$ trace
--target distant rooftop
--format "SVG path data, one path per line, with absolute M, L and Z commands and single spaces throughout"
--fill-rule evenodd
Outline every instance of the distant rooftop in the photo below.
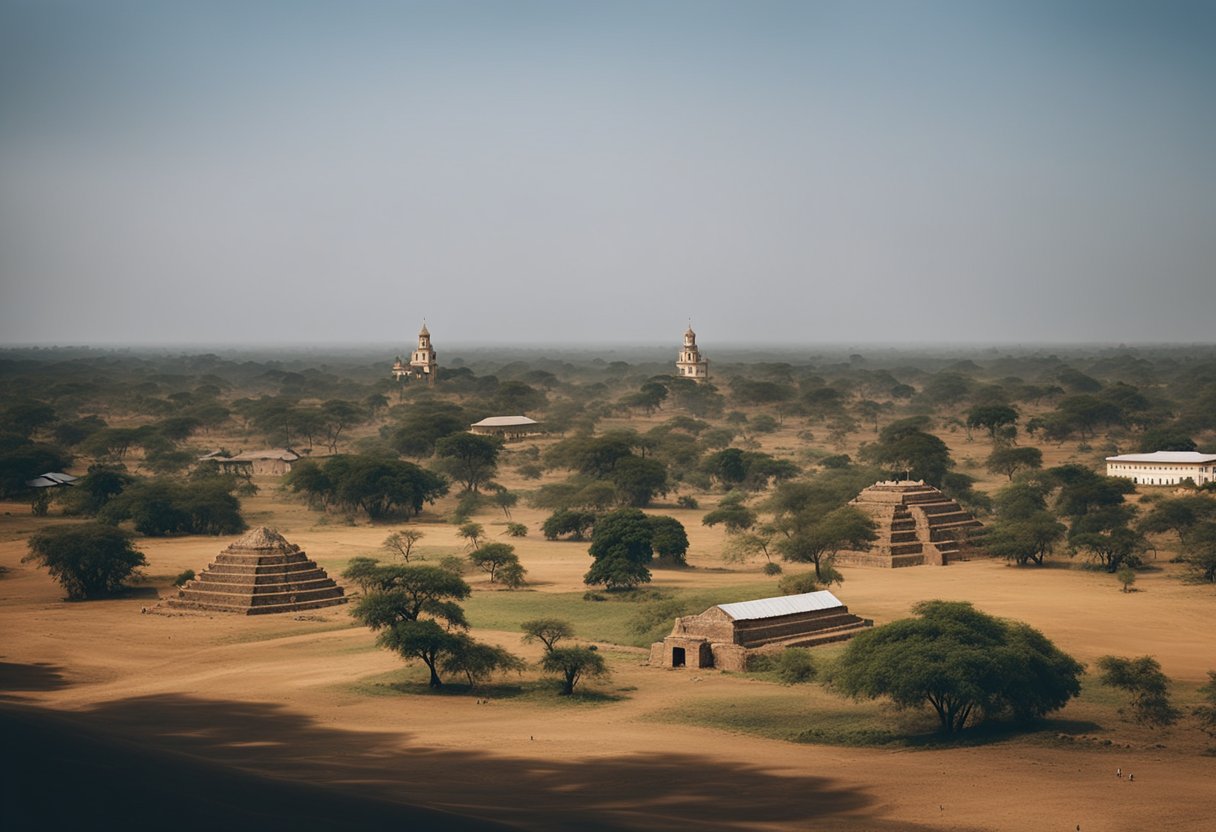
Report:
M 78 478 L 68 474 L 60 472 L 47 472 L 33 479 L 25 481 L 25 486 L 38 488 L 53 487 L 73 484 Z
M 823 590 L 799 595 L 781 596 L 719 605 L 717 606 L 734 620 L 750 620 L 783 616 L 844 606 L 842 602 L 829 591 Z
M 1207 454 L 1191 451 L 1158 451 L 1158 452 L 1138 454 L 1129 454 L 1107 457 L 1105 461 L 1112 462 L 1170 463 L 1187 464 L 1200 464 L 1216 462 L 1216 454 Z
M 488 417 L 472 425 L 474 427 L 505 427 L 526 426 L 539 424 L 537 421 L 525 416 L 497 416 L 495 417 Z

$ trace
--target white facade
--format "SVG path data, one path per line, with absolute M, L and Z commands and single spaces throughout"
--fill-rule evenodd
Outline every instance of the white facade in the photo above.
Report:
M 679 353 L 676 364 L 678 376 L 700 382 L 709 381 L 709 360 L 701 355 L 696 343 L 696 336 L 690 325 L 684 336 L 683 347 Z
M 1216 481 L 1216 454 L 1205 454 L 1189 451 L 1159 451 L 1154 453 L 1121 455 L 1106 458 L 1108 476 L 1127 478 L 1138 484 L 1153 485 L 1177 485 L 1188 479 L 1199 485 Z

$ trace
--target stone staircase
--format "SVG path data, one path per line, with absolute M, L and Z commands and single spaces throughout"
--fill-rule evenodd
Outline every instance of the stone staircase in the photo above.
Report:
M 222 551 L 203 573 L 183 586 L 176 597 L 165 601 L 169 607 L 241 613 L 248 615 L 288 612 L 320 608 L 347 603 L 344 591 L 296 545 L 288 543 L 276 530 L 262 527 L 251 531 Z
M 955 501 L 937 489 L 922 482 L 885 482 L 866 488 L 851 503 L 870 514 L 878 526 L 878 538 L 866 552 L 847 551 L 838 554 L 837 561 L 845 565 L 867 565 L 897 567 L 927 564 L 945 565 L 951 562 L 970 559 L 971 553 L 961 544 L 967 534 L 983 525 Z

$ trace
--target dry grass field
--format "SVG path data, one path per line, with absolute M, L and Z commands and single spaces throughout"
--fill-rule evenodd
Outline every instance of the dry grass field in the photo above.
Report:
M 1151 732 L 1119 717 L 1119 696 L 1088 679 L 1083 695 L 1030 734 L 985 733 L 959 745 L 890 741 L 882 732 L 924 737 L 921 718 L 878 703 L 851 703 L 816 685 L 785 687 L 760 676 L 651 668 L 628 623 L 636 603 L 582 600 L 587 544 L 544 541 L 538 530 L 546 512 L 520 505 L 512 519 L 529 525 L 529 537 L 513 541 L 530 578 L 527 589 L 506 593 L 476 574 L 467 610 L 476 635 L 535 662 L 540 650 L 520 642 L 518 622 L 547 613 L 571 619 L 580 637 L 604 650 L 613 674 L 578 698 L 559 698 L 534 670 L 496 682 L 482 694 L 427 693 L 416 674 L 351 620 L 345 606 L 296 615 L 244 617 L 156 609 L 180 571 L 204 568 L 228 540 L 198 537 L 138 540 L 149 561 L 146 581 L 125 598 L 69 604 L 44 572 L 21 562 L 27 536 L 41 525 L 74 522 L 60 517 L 32 518 L 27 504 L 0 505 L 0 695 L 8 714 L 51 714 L 67 737 L 87 737 L 182 766 L 202 787 L 231 770 L 275 784 L 321 786 L 365 809 L 399 804 L 461 815 L 415 815 L 424 828 L 451 828 L 485 819 L 532 829 L 599 828 L 715 829 L 1216 830 L 1216 761 L 1191 723 Z M 967 599 L 986 612 L 1026 621 L 1085 663 L 1105 654 L 1154 655 L 1174 682 L 1175 700 L 1185 708 L 1216 661 L 1216 589 L 1184 582 L 1165 552 L 1125 595 L 1110 576 L 1061 559 L 1044 569 L 1018 569 L 990 560 L 896 570 L 850 568 L 838 593 L 854 612 L 882 623 L 905 615 L 917 600 Z M 274 525 L 336 577 L 352 556 L 373 553 L 395 525 L 351 524 L 310 510 L 281 492 L 275 478 L 261 478 L 258 495 L 243 500 L 248 523 Z M 715 497 L 698 493 L 700 510 L 656 507 L 684 522 L 691 538 L 690 570 L 656 570 L 652 590 L 711 603 L 775 594 L 776 579 L 762 575 L 759 564 L 724 564 L 721 554 L 724 532 L 699 524 Z M 425 534 L 420 553 L 428 559 L 463 552 L 455 526 L 441 521 L 448 499 L 413 524 Z M 947 435 L 956 459 L 984 458 L 987 443 Z M 778 451 L 799 446 L 791 427 L 763 437 L 764 449 Z M 506 518 L 488 509 L 475 517 L 497 538 Z M 536 487 L 508 475 L 501 479 L 511 489 Z M 1048 464 L 1062 462 L 1070 453 L 1048 449 Z M 1135 782 L 1115 778 L 1116 767 L 1135 774 Z

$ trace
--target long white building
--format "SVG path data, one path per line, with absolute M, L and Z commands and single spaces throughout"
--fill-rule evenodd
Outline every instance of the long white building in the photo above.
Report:
M 1216 454 L 1204 454 L 1192 451 L 1159 451 L 1151 453 L 1118 455 L 1106 458 L 1108 476 L 1128 478 L 1139 484 L 1152 485 L 1177 485 L 1189 478 L 1198 486 L 1216 480 Z

